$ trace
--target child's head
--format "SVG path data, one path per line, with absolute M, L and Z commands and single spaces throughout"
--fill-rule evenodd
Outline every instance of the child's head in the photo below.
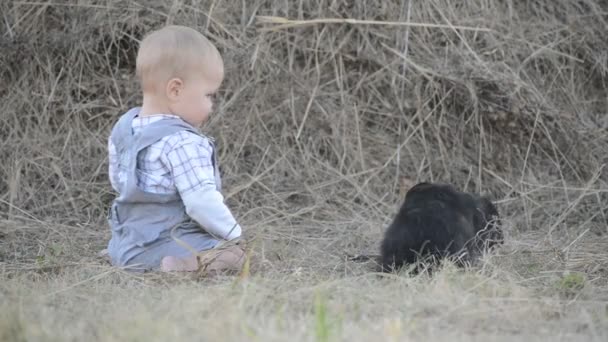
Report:
M 181 26 L 167 26 L 147 35 L 141 43 L 136 60 L 136 72 L 140 80 L 144 96 L 144 103 L 147 96 L 157 103 L 162 102 L 171 113 L 179 116 L 186 121 L 193 125 L 198 125 L 206 121 L 212 108 L 212 95 L 219 87 L 223 79 L 223 61 L 217 49 L 205 36 L 193 29 Z

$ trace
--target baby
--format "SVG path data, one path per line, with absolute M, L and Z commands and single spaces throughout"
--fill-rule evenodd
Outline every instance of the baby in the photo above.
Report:
M 216 248 L 221 241 L 232 241 L 241 237 L 241 228 L 225 204 L 222 194 L 217 155 L 213 140 L 201 134 L 196 127 L 206 122 L 212 109 L 212 97 L 223 81 L 223 61 L 216 47 L 204 36 L 193 29 L 180 26 L 167 26 L 146 36 L 141 43 L 136 60 L 136 72 L 143 90 L 143 105 L 131 109 L 121 116 L 113 128 L 108 142 L 110 183 L 118 195 L 112 204 L 108 218 L 112 236 L 107 247 L 112 264 L 133 270 L 192 271 L 199 269 L 197 254 L 204 251 L 213 256 L 205 269 L 212 272 L 228 270 L 237 271 L 243 266 L 244 252 L 238 245 L 232 243 L 226 248 Z

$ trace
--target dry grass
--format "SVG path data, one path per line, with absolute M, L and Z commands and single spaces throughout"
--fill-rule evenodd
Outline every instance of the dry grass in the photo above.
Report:
M 608 337 L 608 172 L 604 166 L 608 155 L 608 44 L 604 36 L 608 25 L 608 6 L 601 0 L 559 1 L 376 1 L 356 2 L 314 0 L 221 2 L 215 1 L 23 1 L 0 1 L 0 262 L 0 340 L 200 340 L 351 340 L 568 340 L 605 341 Z M 112 196 L 107 179 L 106 138 L 116 117 L 141 99 L 132 75 L 137 41 L 148 30 L 167 23 L 187 24 L 206 32 L 225 56 L 227 72 L 216 114 L 204 129 L 218 139 L 227 201 L 253 242 L 250 276 L 201 280 L 159 275 L 132 275 L 113 268 L 96 256 L 110 238 L 104 217 Z M 377 275 L 370 265 L 348 262 L 347 255 L 376 252 L 383 230 L 398 207 L 401 183 L 422 180 L 452 182 L 461 188 L 492 194 L 506 220 L 507 244 L 479 266 L 462 272 L 448 265 L 434 276 Z

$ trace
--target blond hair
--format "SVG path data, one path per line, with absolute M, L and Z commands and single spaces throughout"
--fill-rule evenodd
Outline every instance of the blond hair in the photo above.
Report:
M 163 86 L 170 79 L 175 77 L 185 79 L 197 68 L 203 72 L 210 72 L 209 68 L 217 67 L 218 63 L 223 69 L 223 62 L 218 50 L 203 34 L 191 28 L 183 26 L 171 25 L 149 33 L 142 41 L 139 48 L 136 61 L 136 73 L 141 83 L 144 92 L 154 90 L 159 86 Z

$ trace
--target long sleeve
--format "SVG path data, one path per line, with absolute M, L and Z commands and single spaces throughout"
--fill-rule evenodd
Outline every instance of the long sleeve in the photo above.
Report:
M 224 202 L 223 196 L 217 189 L 214 174 L 215 170 L 212 159 L 213 150 L 207 139 L 189 133 L 187 138 L 182 140 L 171 149 L 164 160 L 169 168 L 176 187 L 184 203 L 187 214 L 207 231 L 217 237 L 228 240 L 240 237 L 242 229 Z
M 222 194 L 216 190 L 214 185 L 209 184 L 194 191 L 189 192 L 182 197 L 186 210 L 187 214 L 201 225 L 207 231 L 217 237 L 227 240 L 231 240 L 240 237 L 242 232 L 241 228 L 224 202 Z

